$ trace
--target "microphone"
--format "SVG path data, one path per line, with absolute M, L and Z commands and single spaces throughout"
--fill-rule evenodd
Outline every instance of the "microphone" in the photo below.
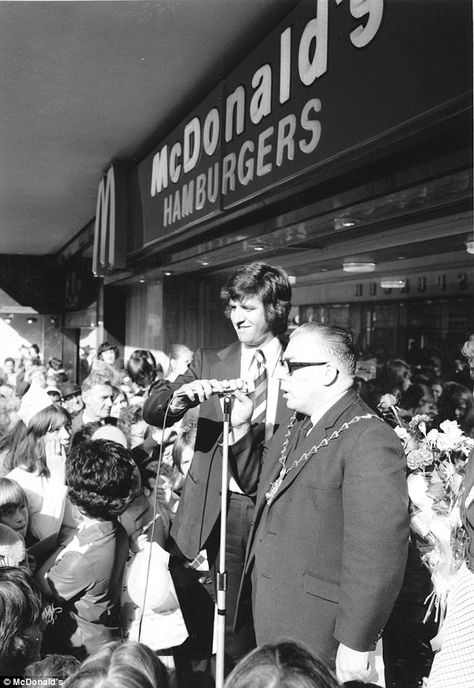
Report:
M 239 391 L 244 394 L 248 395 L 255 391 L 255 387 L 253 381 L 243 380 L 245 379 L 239 379 L 240 386 L 234 383 L 238 381 L 231 381 L 235 384 L 233 384 L 228 380 L 224 380 L 221 382 L 223 389 L 211 387 L 211 392 L 221 398 L 229 396 L 235 396 L 235 392 Z M 185 391 L 178 389 L 173 394 L 169 401 L 169 406 L 170 410 L 174 406 L 174 402 L 184 398 L 188 399 L 188 395 Z M 182 411 L 185 407 L 177 407 Z
M 241 387 L 235 385 L 230 385 L 228 381 L 223 381 L 224 389 L 221 391 L 217 389 L 214 393 L 219 397 L 231 396 L 235 396 L 235 392 L 238 391 L 246 395 L 248 395 L 255 391 L 252 383 L 246 380 L 242 380 L 243 383 Z

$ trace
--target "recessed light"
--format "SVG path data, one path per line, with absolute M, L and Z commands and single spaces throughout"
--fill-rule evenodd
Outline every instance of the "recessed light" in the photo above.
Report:
M 352 227 L 356 225 L 358 220 L 349 215 L 339 216 L 334 218 L 334 231 L 340 231 Z
M 351 273 L 360 273 L 373 272 L 375 269 L 375 263 L 367 261 L 348 261 L 343 263 L 343 271 Z
M 380 283 L 381 288 L 386 289 L 403 289 L 406 284 L 406 280 L 399 278 L 383 278 Z

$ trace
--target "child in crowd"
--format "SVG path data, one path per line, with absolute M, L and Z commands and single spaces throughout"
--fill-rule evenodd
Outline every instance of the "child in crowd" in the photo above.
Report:
M 54 678 L 63 681 L 80 668 L 80 664 L 79 660 L 71 655 L 48 654 L 41 660 L 31 663 L 26 667 L 23 675 L 25 679 L 29 679 L 39 681 L 44 679 L 45 683 L 31 683 L 28 685 L 47 685 L 46 680 Z
M 8 526 L 0 523 L 0 567 L 9 566 L 27 566 L 27 559 L 25 543 L 23 538 L 20 533 L 14 530 Z
M 50 649 L 71 654 L 81 659 L 99 646 L 120 636 L 119 625 L 119 601 L 123 570 L 128 550 L 128 538 L 117 517 L 124 512 L 133 497 L 133 476 L 135 465 L 129 451 L 116 442 L 105 440 L 96 440 L 79 445 L 72 450 L 67 463 L 67 481 L 71 502 L 81 511 L 82 519 L 75 534 L 68 544 L 54 553 L 41 568 L 38 575 L 38 581 L 44 594 L 62 605 L 63 611 L 57 615 Z
M 30 570 L 34 573 L 38 564 L 42 562 L 57 546 L 57 541 L 56 534 L 51 535 L 39 541 L 29 532 L 29 521 L 28 498 L 24 489 L 14 480 L 4 477 L 0 479 L 0 524 L 4 524 L 17 532 L 28 548 L 27 559 Z
M 135 642 L 116 643 L 106 645 L 84 661 L 78 671 L 68 678 L 64 686 L 68 688 L 91 688 L 91 686 L 112 686 L 116 688 L 169 688 L 169 681 L 166 669 L 153 651 L 143 644 Z
M 0 568 L 0 676 L 21 676 L 26 665 L 40 659 L 40 650 L 42 638 L 41 623 L 42 606 L 39 592 L 28 570 L 24 567 L 5 566 Z
M 0 479 L 0 523 L 10 527 L 21 535 L 26 541 L 27 537 L 29 520 L 27 495 L 21 486 L 14 480 L 4 477 Z

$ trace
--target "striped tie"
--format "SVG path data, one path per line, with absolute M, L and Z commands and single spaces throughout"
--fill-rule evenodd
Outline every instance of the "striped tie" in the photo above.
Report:
M 265 423 L 266 416 L 267 394 L 267 371 L 265 365 L 265 357 L 262 351 L 259 349 L 254 353 L 254 358 L 257 364 L 256 369 L 256 375 L 254 380 L 255 390 L 253 397 L 254 407 L 251 420 L 252 424 L 257 423 Z

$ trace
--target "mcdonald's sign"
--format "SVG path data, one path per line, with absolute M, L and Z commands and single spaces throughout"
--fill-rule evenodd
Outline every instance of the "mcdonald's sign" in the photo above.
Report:
M 99 184 L 95 220 L 93 262 L 92 269 L 94 276 L 101 276 L 114 269 L 124 268 L 126 264 L 127 216 L 127 197 L 128 193 L 126 172 L 124 164 L 114 163 L 103 176 Z

